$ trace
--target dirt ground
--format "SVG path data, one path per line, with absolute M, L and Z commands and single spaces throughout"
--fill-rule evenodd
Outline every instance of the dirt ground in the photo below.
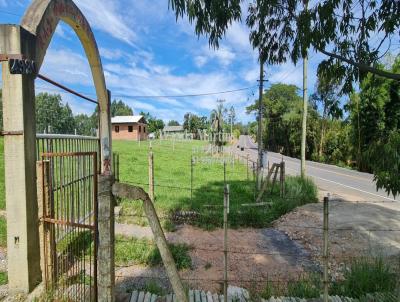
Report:
M 274 228 L 229 230 L 229 267 L 230 284 L 250 288 L 259 289 L 266 283 L 261 280 L 287 280 L 291 278 L 298 278 L 300 274 L 306 271 L 320 271 L 321 267 L 323 203 L 304 205 L 274 223 Z M 398 256 L 400 252 L 400 203 L 355 203 L 333 200 L 329 206 L 329 218 L 330 270 L 333 278 L 340 278 L 346 262 L 352 257 L 366 255 L 379 255 L 390 257 Z M 168 241 L 176 243 L 186 243 L 193 247 L 190 253 L 194 269 L 181 271 L 181 276 L 190 287 L 216 292 L 221 290 L 223 271 L 223 230 L 217 230 L 209 232 L 191 226 L 183 225 L 175 232 L 166 234 Z M 159 278 L 157 283 L 168 290 L 169 285 L 163 268 L 147 268 L 140 265 L 117 269 L 116 275 L 117 291 L 124 292 L 130 288 L 144 285 L 153 277 Z M 151 238 L 151 231 L 147 228 L 125 225 L 117 225 L 116 232 L 120 234 Z
M 229 244 L 228 273 L 231 285 L 246 287 L 261 287 L 266 279 L 285 280 L 292 278 L 296 278 L 305 271 L 311 269 L 313 265 L 309 253 L 298 243 L 292 240 L 284 233 L 275 229 L 270 228 L 266 229 L 251 229 L 229 230 Z M 167 234 L 167 241 L 174 243 L 186 243 L 192 247 L 190 254 L 193 266 L 191 270 L 181 271 L 181 276 L 191 288 L 207 290 L 218 293 L 222 288 L 223 268 L 223 229 L 208 232 L 191 226 L 186 225 L 180 227 L 176 232 Z M 166 275 L 163 268 L 146 268 L 142 266 L 134 266 L 126 268 L 118 269 L 116 273 L 117 283 L 120 287 L 120 291 L 124 291 L 134 284 L 137 286 L 144 285 L 152 276 L 158 278 L 157 283 L 169 290 L 169 283 L 164 279 Z M 121 226 L 117 226 L 117 233 L 121 231 Z M 129 227 L 123 226 L 124 232 Z

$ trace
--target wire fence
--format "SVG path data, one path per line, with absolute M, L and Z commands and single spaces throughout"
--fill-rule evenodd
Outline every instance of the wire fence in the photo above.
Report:
M 193 260 L 192 267 L 181 272 L 182 280 L 193 286 L 213 288 L 219 288 L 225 283 L 244 287 L 253 290 L 262 296 L 291 294 L 295 293 L 304 294 L 304 287 L 309 288 L 309 293 L 320 296 L 321 294 L 359 296 L 367 292 L 383 292 L 398 293 L 400 272 L 400 223 L 396 222 L 395 213 L 386 207 L 393 202 L 383 201 L 369 201 L 347 202 L 331 199 L 327 202 L 313 204 L 296 210 L 271 223 L 263 225 L 273 227 L 271 233 L 263 233 L 267 229 L 236 230 L 237 225 L 234 217 L 246 211 L 243 200 L 235 200 L 236 191 L 231 190 L 228 223 L 227 249 L 223 245 L 224 239 L 223 232 L 216 230 L 207 231 L 206 236 L 198 238 L 179 238 L 179 231 L 169 243 L 173 245 L 185 243 L 189 246 L 189 254 Z M 223 201 L 224 186 L 239 179 L 243 181 L 242 186 L 254 191 L 255 179 L 251 161 L 245 156 L 238 157 L 228 152 L 232 159 L 232 163 L 213 161 L 192 161 L 184 165 L 187 183 L 176 185 L 166 176 L 162 177 L 155 175 L 154 182 L 156 207 L 163 195 L 159 190 L 176 190 L 188 197 L 184 200 L 190 204 L 190 191 L 196 199 L 196 193 L 203 194 L 209 198 L 216 198 L 217 202 L 202 205 L 206 210 L 197 211 L 198 207 L 190 207 L 188 211 L 159 212 L 159 221 L 197 225 L 196 221 L 219 217 L 218 223 L 213 224 L 214 227 L 223 227 L 224 205 Z M 218 166 L 222 171 L 225 166 L 225 173 L 220 173 L 220 180 L 206 192 L 201 184 L 211 169 L 209 166 Z M 135 275 L 134 280 L 164 280 L 168 284 L 168 278 L 161 274 L 151 275 L 141 274 Z M 139 211 L 133 212 L 122 212 L 118 214 L 117 220 L 131 217 L 143 220 L 148 218 Z M 117 278 L 126 276 L 124 269 L 132 265 L 118 263 L 117 268 Z M 260 224 L 249 215 L 245 223 L 246 227 L 260 228 Z M 250 207 L 250 213 L 259 212 L 268 216 L 269 206 L 264 207 Z M 149 182 L 137 181 L 126 181 L 137 186 L 150 187 Z M 139 243 L 157 249 L 153 241 L 147 240 Z M 202 156 L 209 154 L 203 150 L 193 151 L 193 155 Z M 252 241 L 247 237 L 255 234 L 264 240 Z M 289 202 L 298 197 L 284 195 L 283 199 Z M 225 253 L 227 257 L 227 271 L 222 266 Z M 125 237 L 120 241 L 129 243 L 131 238 Z M 146 163 L 141 163 L 139 166 L 148 171 Z M 157 156 L 154 164 L 157 172 Z M 351 291 L 351 287 L 360 289 Z M 210 262 L 211 268 L 206 268 Z

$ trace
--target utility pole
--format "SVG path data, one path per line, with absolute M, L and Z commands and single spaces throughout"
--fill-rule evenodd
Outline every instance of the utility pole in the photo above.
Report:
M 258 152 L 257 175 L 257 189 L 260 190 L 262 185 L 263 157 L 263 148 L 262 129 L 263 129 L 262 125 L 263 103 L 263 94 L 264 72 L 264 64 L 263 60 L 261 56 L 261 50 L 260 52 L 260 57 L 259 55 L 260 65 L 259 95 L 258 114 L 258 137 L 257 141 L 258 147 Z
M 303 179 L 306 175 L 306 148 L 307 126 L 307 122 L 308 100 L 307 78 L 308 60 L 308 55 L 307 53 L 304 57 L 303 62 L 303 107 L 302 128 L 301 151 L 301 176 Z M 308 6 L 308 0 L 304 0 L 305 10 L 307 10 Z

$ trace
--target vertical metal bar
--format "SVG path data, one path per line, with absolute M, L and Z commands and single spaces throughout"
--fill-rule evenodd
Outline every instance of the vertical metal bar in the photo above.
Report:
M 229 203 L 229 185 L 225 183 L 224 188 L 224 211 L 223 215 L 224 233 L 224 302 L 227 302 L 228 300 L 227 292 L 228 288 L 228 225 Z
M 324 267 L 323 274 L 324 294 L 324 302 L 328 302 L 329 281 L 328 280 L 328 255 L 329 225 L 329 195 L 325 197 L 324 198 L 324 208 L 323 229 L 323 255 Z

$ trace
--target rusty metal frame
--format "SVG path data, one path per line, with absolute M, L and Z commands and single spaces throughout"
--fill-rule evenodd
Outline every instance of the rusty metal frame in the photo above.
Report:
M 81 259 L 73 253 L 81 253 L 79 243 L 77 248 L 74 236 L 80 236 L 84 233 L 84 229 L 90 231 L 93 242 L 93 249 L 91 249 L 93 256 L 89 256 L 89 267 L 91 282 L 89 297 L 93 301 L 97 301 L 98 297 L 97 267 L 98 251 L 98 181 L 97 177 L 98 167 L 98 159 L 97 152 L 45 152 L 41 154 L 42 162 L 48 161 L 50 163 L 52 159 L 58 158 L 59 166 L 57 172 L 53 162 L 49 167 L 49 178 L 47 191 L 43 196 L 44 199 L 48 196 L 49 201 L 43 200 L 43 212 L 40 221 L 44 224 L 43 239 L 43 249 L 45 265 L 44 269 L 44 273 L 46 288 L 53 287 L 58 282 L 58 278 L 66 274 L 67 278 L 67 283 L 70 276 L 70 270 L 73 278 L 79 277 L 84 271 L 84 281 L 86 268 L 85 255 L 83 257 L 83 266 Z M 71 180 L 75 175 L 82 178 L 67 182 L 67 186 L 73 186 L 80 181 L 89 186 L 88 191 L 84 190 L 91 198 L 87 199 L 92 206 L 91 211 L 88 216 L 84 216 L 84 221 L 74 221 L 75 217 L 69 212 L 76 204 L 78 213 L 80 208 L 80 193 L 78 192 L 78 199 L 75 199 L 74 188 L 65 189 L 66 187 L 62 182 L 67 178 Z M 62 227 L 66 227 L 66 234 L 62 235 L 60 242 L 67 238 L 67 251 L 62 250 L 61 254 L 57 255 L 57 241 L 54 241 L 55 247 L 49 252 L 47 243 L 49 232 L 54 232 L 50 235 L 55 237 L 55 235 L 57 225 L 62 231 Z M 86 169 L 86 165 L 79 166 L 82 162 L 66 161 L 67 168 L 72 169 L 66 172 L 64 165 L 63 157 L 74 158 L 84 157 L 89 157 L 89 166 L 93 171 L 87 175 L 80 175 L 79 171 Z M 76 301 L 86 301 L 86 290 L 85 283 L 70 283 L 70 286 L 79 284 L 74 293 Z M 57 290 L 64 295 L 70 295 L 68 284 L 66 288 L 64 284 Z M 53 186 L 54 177 L 55 173 L 60 173 L 60 186 Z M 62 207 L 55 210 L 55 191 L 57 191 L 58 197 L 57 207 Z M 62 274 L 58 272 L 59 266 L 58 262 L 59 258 L 63 267 Z M 45 177 L 43 177 L 42 184 L 43 192 L 46 192 L 45 183 Z M 45 175 L 44 165 L 42 165 L 42 175 Z M 84 223 L 88 217 L 90 223 Z M 65 194 L 72 194 L 69 199 Z M 94 181 L 91 186 L 89 178 Z M 83 298 L 81 290 L 82 285 L 83 284 Z M 72 199 L 72 206 L 68 205 Z M 83 159 L 83 164 L 87 161 Z M 82 206 L 86 207 L 85 202 Z M 61 213 L 63 209 L 66 212 Z M 57 214 L 53 213 L 57 210 Z M 64 195 L 60 200 L 63 193 Z

